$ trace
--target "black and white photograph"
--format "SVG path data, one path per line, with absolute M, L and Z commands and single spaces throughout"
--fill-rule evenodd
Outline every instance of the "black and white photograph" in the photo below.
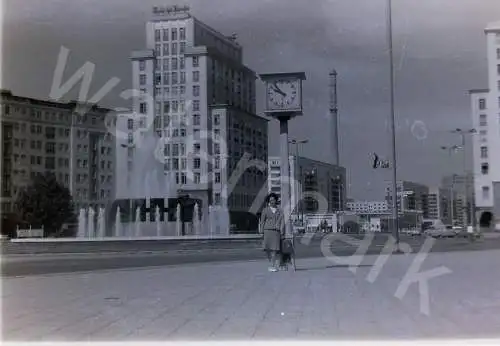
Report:
M 475 342 L 500 338 L 500 0 L 0 0 L 1 238 L 1 342 L 216 342 L 254 341 Z

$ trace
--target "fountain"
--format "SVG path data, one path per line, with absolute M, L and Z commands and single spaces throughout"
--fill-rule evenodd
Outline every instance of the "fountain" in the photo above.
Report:
M 181 205 L 179 204 L 177 204 L 176 213 L 176 224 L 175 222 L 176 228 L 176 232 L 177 236 L 182 236 L 182 230 L 181 211 Z
M 106 227 L 105 218 L 105 209 L 103 208 L 99 208 L 99 210 L 97 222 L 97 235 L 99 238 L 103 238 L 106 236 L 105 231 L 105 225 Z
M 140 209 L 138 206 L 135 211 L 135 235 L 136 237 L 140 237 L 141 233 L 141 226 L 140 213 Z
M 95 236 L 95 212 L 93 208 L 91 207 L 89 207 L 88 212 L 88 218 L 87 222 L 88 226 L 87 225 L 88 232 L 87 236 L 90 238 L 94 238 Z
M 157 237 L 160 237 L 161 235 L 161 227 L 160 214 L 160 210 L 158 206 L 156 206 L 155 211 L 155 215 L 156 229 L 156 233 Z
M 79 212 L 78 223 L 78 227 L 77 238 L 83 238 L 86 236 L 86 232 L 87 228 L 86 221 L 85 209 L 81 208 Z
M 122 231 L 121 222 L 120 207 L 118 206 L 116 211 L 115 222 L 115 236 L 119 237 L 123 235 L 121 233 Z

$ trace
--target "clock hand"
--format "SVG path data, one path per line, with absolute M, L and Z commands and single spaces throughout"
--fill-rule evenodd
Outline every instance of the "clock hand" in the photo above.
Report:
M 285 97 L 286 95 L 286 93 L 285 93 L 278 87 L 276 83 L 273 84 L 274 91 L 275 91 Z

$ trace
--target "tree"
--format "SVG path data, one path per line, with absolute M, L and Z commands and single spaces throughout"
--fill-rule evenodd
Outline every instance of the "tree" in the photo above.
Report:
M 44 226 L 44 236 L 52 236 L 58 233 L 65 222 L 73 222 L 75 218 L 72 199 L 70 192 L 67 188 L 59 183 L 53 173 L 37 174 L 33 179 L 30 185 L 20 192 L 16 201 L 16 205 L 20 218 L 25 222 L 35 226 Z

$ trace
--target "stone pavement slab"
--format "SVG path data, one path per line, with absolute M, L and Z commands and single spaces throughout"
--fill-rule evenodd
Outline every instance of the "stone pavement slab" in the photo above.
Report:
M 4 279 L 2 292 L 3 312 L 3 340 L 48 341 L 121 341 L 145 340 L 304 339 L 397 339 L 443 337 L 500 337 L 500 276 L 498 270 L 500 251 L 430 253 L 417 273 L 443 266 L 452 272 L 428 280 L 428 295 L 424 294 L 426 285 L 410 284 L 406 293 L 402 281 L 415 259 L 417 255 L 391 256 L 379 272 L 376 256 L 366 256 L 361 266 L 351 270 L 347 267 L 323 258 L 297 261 L 298 271 L 268 273 L 266 262 L 258 261 L 189 265 L 170 267 L 65 274 Z M 421 312 L 421 300 L 429 297 L 429 316 Z

